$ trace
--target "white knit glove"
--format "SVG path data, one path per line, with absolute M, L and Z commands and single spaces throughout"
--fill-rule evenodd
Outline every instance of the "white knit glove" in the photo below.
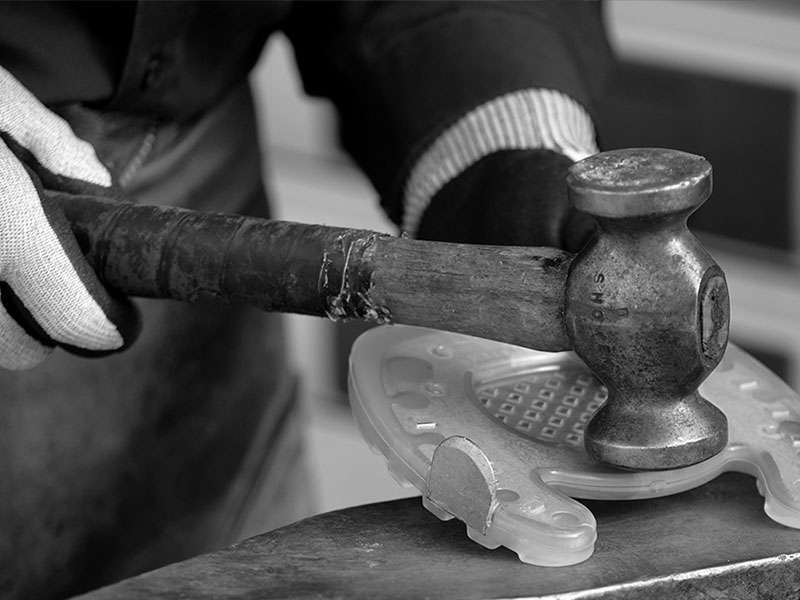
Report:
M 42 362 L 57 344 L 79 353 L 103 353 L 119 349 L 124 345 L 119 319 L 127 322 L 131 314 L 131 304 L 110 297 L 84 259 L 62 212 L 44 189 L 107 196 L 112 184 L 111 175 L 97 157 L 91 145 L 75 136 L 66 121 L 49 111 L 11 74 L 0 67 L 0 281 L 5 283 L 0 290 L 0 367 L 25 370 Z

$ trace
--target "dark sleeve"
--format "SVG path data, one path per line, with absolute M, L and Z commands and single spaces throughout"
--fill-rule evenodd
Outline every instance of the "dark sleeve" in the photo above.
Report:
M 612 59 L 602 22 L 601 6 L 596 2 L 298 2 L 285 27 L 293 46 L 307 93 L 330 98 L 338 108 L 342 144 L 372 181 L 389 216 L 396 222 L 401 220 L 403 185 L 417 158 L 444 129 L 473 108 L 503 94 L 532 87 L 556 89 L 574 98 L 592 114 Z

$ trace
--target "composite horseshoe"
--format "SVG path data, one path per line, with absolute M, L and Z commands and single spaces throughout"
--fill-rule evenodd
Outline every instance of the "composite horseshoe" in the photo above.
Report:
M 350 356 L 349 388 L 351 409 L 367 444 L 386 458 L 387 466 L 395 478 L 420 490 L 424 507 L 441 519 L 457 518 L 465 523 L 468 537 L 487 548 L 508 547 L 524 562 L 544 566 L 560 566 L 580 563 L 592 555 L 597 538 L 596 521 L 590 510 L 573 498 L 608 500 L 646 499 L 674 494 L 702 485 L 727 470 L 753 474 L 768 517 L 788 527 L 800 528 L 800 398 L 785 383 L 741 349 L 730 343 L 721 363 L 701 386 L 702 394 L 726 415 L 729 425 L 729 442 L 723 451 L 708 460 L 685 468 L 657 471 L 623 471 L 591 461 L 583 446 L 585 425 L 608 398 L 606 388 L 572 352 L 546 353 L 458 334 L 405 326 L 382 326 L 366 332 L 356 342 Z

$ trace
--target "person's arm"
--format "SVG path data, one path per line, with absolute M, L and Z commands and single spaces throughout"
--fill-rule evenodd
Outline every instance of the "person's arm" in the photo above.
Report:
M 299 3 L 287 24 L 308 93 L 329 97 L 338 107 L 343 144 L 371 179 L 389 216 L 406 231 L 420 237 L 477 242 L 577 246 L 592 224 L 574 218 L 566 199 L 564 176 L 571 162 L 596 151 L 592 114 L 612 60 L 601 20 L 600 5 L 592 2 L 347 2 L 343 3 Z

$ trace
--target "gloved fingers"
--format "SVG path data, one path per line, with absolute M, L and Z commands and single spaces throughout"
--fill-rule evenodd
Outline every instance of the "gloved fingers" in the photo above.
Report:
M 94 185 L 105 187 L 111 186 L 112 180 L 110 173 L 100 161 L 91 145 L 75 136 L 68 123 L 63 119 L 46 108 L 43 104 L 6 70 L 0 67 L 0 130 L 7 142 L 11 140 L 29 152 L 40 166 L 58 176 L 87 182 Z
M 44 344 L 30 336 L 21 325 L 16 322 L 10 315 L 2 304 L 0 304 L 0 368 L 15 370 L 21 370 L 33 368 L 45 360 L 53 352 L 53 346 Z M 2 297 L 3 302 L 6 297 Z
M 42 202 L 40 190 L 35 181 L 12 153 L 4 145 L 0 147 L 0 278 L 10 285 L 19 299 L 48 337 L 58 343 L 94 351 L 106 351 L 122 348 L 124 339 L 117 327 L 109 318 L 93 292 L 101 298 L 107 295 L 91 269 L 85 262 L 64 218 L 54 203 Z
M 117 328 L 123 340 L 123 344 L 117 348 L 107 349 L 89 349 L 83 346 L 76 346 L 64 342 L 58 343 L 50 336 L 36 320 L 20 298 L 8 284 L 0 281 L 0 299 L 3 308 L 8 314 L 15 324 L 22 327 L 23 331 L 31 338 L 45 347 L 53 347 L 57 345 L 67 351 L 81 356 L 96 357 L 107 355 L 127 348 L 138 336 L 140 328 L 139 312 L 135 305 L 126 297 L 114 297 L 103 291 L 106 298 L 97 300 L 107 317 Z

